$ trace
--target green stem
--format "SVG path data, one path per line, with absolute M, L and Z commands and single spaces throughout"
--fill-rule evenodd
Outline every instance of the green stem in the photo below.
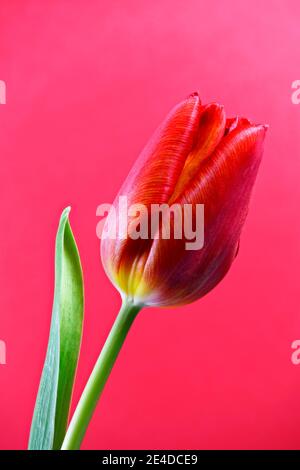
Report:
M 107 339 L 87 383 L 73 416 L 69 426 L 61 450 L 72 450 L 79 449 L 92 416 L 110 373 L 115 362 L 129 330 L 137 314 L 142 307 L 134 304 L 128 300 L 124 300 L 123 304 Z

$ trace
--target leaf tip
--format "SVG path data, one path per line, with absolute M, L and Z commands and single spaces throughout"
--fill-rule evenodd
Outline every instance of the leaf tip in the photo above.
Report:
M 68 216 L 71 210 L 71 206 L 68 206 L 63 210 L 62 215 L 64 215 Z
M 66 207 L 63 211 L 62 211 L 60 219 L 60 225 L 62 224 L 64 225 L 69 219 L 69 214 L 71 210 L 71 206 Z

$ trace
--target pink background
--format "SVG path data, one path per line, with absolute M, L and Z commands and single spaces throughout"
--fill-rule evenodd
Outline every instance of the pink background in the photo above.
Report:
M 124 1 L 31 1 L 1 0 L 0 77 L 7 85 L 7 104 L 0 106 L 1 203 L 0 338 L 7 343 L 7 366 L 0 366 L 0 445 L 1 449 L 26 448 L 32 412 L 46 347 L 52 305 L 54 240 L 60 213 L 65 206 L 72 205 L 71 222 L 80 250 L 84 270 L 86 297 L 85 328 L 75 396 L 77 400 L 119 307 L 118 295 L 104 274 L 99 257 L 99 242 L 96 236 L 96 206 L 104 202 L 111 202 L 143 145 L 171 107 L 192 91 L 199 90 L 204 102 L 215 100 L 224 104 L 229 115 L 242 114 L 256 121 L 270 124 L 264 157 L 237 259 L 224 281 L 205 298 L 189 306 L 170 310 L 148 309 L 139 315 L 110 378 L 84 443 L 84 448 L 168 448 L 173 449 L 300 448 L 300 368 L 291 363 L 291 341 L 300 338 L 299 288 L 300 244 L 299 201 L 300 197 L 300 107 L 291 103 L 291 83 L 299 77 L 300 5 L 298 0 Z

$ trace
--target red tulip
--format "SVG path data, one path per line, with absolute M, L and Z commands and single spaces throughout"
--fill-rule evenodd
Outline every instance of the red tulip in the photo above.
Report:
M 142 204 L 150 208 L 150 204 L 193 204 L 204 204 L 204 245 L 202 249 L 190 251 L 186 249 L 186 239 L 163 238 L 143 240 L 130 238 L 122 239 L 102 239 L 102 260 L 108 275 L 124 297 L 129 296 L 136 304 L 163 306 L 178 305 L 191 302 L 201 297 L 211 290 L 221 280 L 228 270 L 237 253 L 241 231 L 248 209 L 249 200 L 263 151 L 263 144 L 267 126 L 251 124 L 246 118 L 227 119 L 223 106 L 215 103 L 202 106 L 198 94 L 194 93 L 175 107 L 155 133 L 135 164 L 124 184 L 114 204 L 114 209 L 119 209 L 119 196 L 127 196 L 128 205 Z M 108 216 L 106 230 L 111 221 Z M 127 228 L 130 233 L 130 221 Z
M 137 314 L 143 306 L 168 306 L 189 303 L 205 295 L 223 278 L 237 254 L 241 232 L 247 213 L 249 201 L 262 155 L 266 126 L 252 124 L 245 118 L 226 119 L 224 108 L 216 103 L 202 105 L 196 92 L 174 108 L 152 138 L 137 161 L 124 184 L 107 218 L 101 245 L 102 261 L 108 275 L 123 297 L 122 306 L 82 395 L 71 422 L 62 449 L 75 449 L 79 447 L 104 386 L 128 332 Z M 138 219 L 140 225 L 151 222 L 153 204 L 176 205 L 182 215 L 186 203 L 191 207 L 192 222 L 197 221 L 197 204 L 204 204 L 204 245 L 196 250 L 187 250 L 187 235 L 177 239 L 174 232 L 178 221 L 175 216 L 170 220 L 172 236 L 168 239 L 162 237 L 167 222 L 154 225 L 156 238 L 147 229 L 147 237 L 136 237 L 137 229 L 136 216 L 124 221 L 120 196 L 127 198 L 127 206 L 146 209 Z M 113 237 L 115 224 L 122 237 Z

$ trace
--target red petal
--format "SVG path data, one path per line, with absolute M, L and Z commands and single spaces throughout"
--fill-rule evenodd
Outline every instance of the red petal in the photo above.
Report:
M 194 93 L 185 100 L 176 106 L 169 114 L 162 124 L 157 130 L 145 148 L 132 169 L 119 194 L 128 195 L 128 204 L 138 203 L 147 205 L 153 203 L 161 203 L 168 202 L 184 165 L 185 161 L 193 146 L 198 128 L 201 105 L 198 93 Z
M 184 165 L 186 159 L 194 144 L 199 126 L 199 118 L 201 110 L 201 105 L 198 93 L 194 93 L 173 109 L 151 139 L 134 165 L 116 199 L 114 206 L 118 211 L 119 205 L 119 196 L 127 196 L 128 207 L 134 204 L 142 204 L 148 207 L 152 204 L 160 204 L 168 202 Z M 134 281 L 134 273 L 135 269 L 142 271 L 142 265 L 152 244 L 152 239 L 145 240 L 128 238 L 124 240 L 117 239 L 113 241 L 104 239 L 101 244 L 103 265 L 111 265 L 107 270 L 108 274 L 112 273 L 121 279 L 123 289 L 130 293 L 130 283 Z
M 247 127 L 252 124 L 251 123 L 247 118 L 241 117 L 235 117 L 233 118 L 229 118 L 226 120 L 225 135 L 237 128 L 241 129 L 243 127 Z
M 250 196 L 262 154 L 266 126 L 249 126 L 231 131 L 221 142 L 214 153 L 204 164 L 190 186 L 175 202 L 182 204 L 204 204 L 205 220 L 205 236 L 204 247 L 197 251 L 186 251 L 185 246 L 186 240 L 155 240 L 144 271 L 145 282 L 152 287 L 153 294 L 149 300 L 153 305 L 158 304 L 173 305 L 190 302 L 202 296 L 214 287 L 227 272 L 235 256 L 243 224 L 247 213 Z
M 202 107 L 202 111 L 200 116 L 199 127 L 197 135 L 197 139 L 192 150 L 186 160 L 185 165 L 178 181 L 171 199 L 174 201 L 183 191 L 185 187 L 187 187 L 203 163 L 205 159 L 211 155 L 221 140 L 224 135 L 226 122 L 224 107 L 216 103 L 212 103 Z

